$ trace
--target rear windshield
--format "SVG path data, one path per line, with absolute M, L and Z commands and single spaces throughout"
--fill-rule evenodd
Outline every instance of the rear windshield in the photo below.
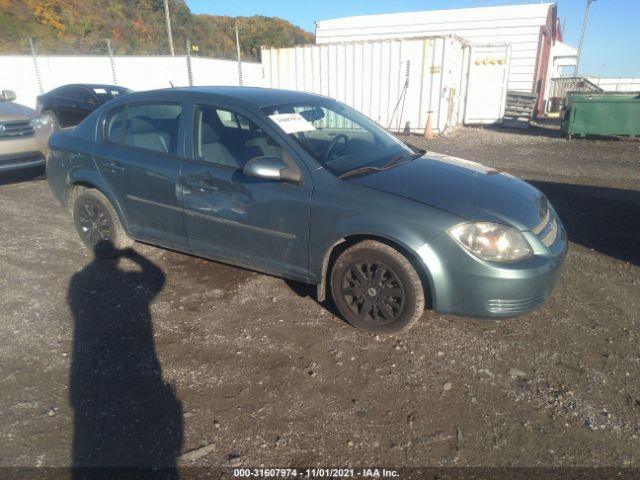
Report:
M 125 88 L 103 87 L 93 87 L 91 89 L 98 99 L 100 103 L 104 103 L 108 101 L 118 97 L 133 92 L 130 90 Z

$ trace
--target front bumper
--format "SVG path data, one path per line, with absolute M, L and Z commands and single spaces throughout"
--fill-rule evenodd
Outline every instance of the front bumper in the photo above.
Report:
M 481 260 L 465 250 L 445 233 L 417 251 L 424 263 L 431 283 L 433 310 L 439 313 L 484 318 L 508 318 L 528 313 L 540 306 L 550 297 L 568 250 L 568 243 L 565 229 L 557 218 L 558 233 L 553 243 L 547 247 L 533 232 L 523 232 L 535 252 L 532 256 L 520 262 L 502 264 Z
M 0 138 L 0 172 L 16 170 L 44 165 L 48 150 L 48 140 L 53 130 L 49 124 L 37 129 L 33 134 L 18 138 Z
M 36 167 L 44 165 L 46 161 L 41 152 L 37 151 L 33 152 L 29 152 L 11 155 L 0 155 L 0 172 L 17 170 Z

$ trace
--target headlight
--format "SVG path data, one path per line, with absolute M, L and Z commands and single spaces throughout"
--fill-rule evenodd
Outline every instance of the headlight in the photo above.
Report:
M 468 251 L 481 259 L 498 262 L 511 262 L 523 259 L 532 255 L 533 251 L 523 235 L 515 228 L 500 224 L 485 222 L 474 222 L 461 224 L 449 230 L 449 235 Z
M 35 117 L 30 120 L 30 124 L 34 129 L 38 129 L 48 124 L 49 123 L 49 119 L 48 118 L 43 116 L 38 116 L 40 117 Z

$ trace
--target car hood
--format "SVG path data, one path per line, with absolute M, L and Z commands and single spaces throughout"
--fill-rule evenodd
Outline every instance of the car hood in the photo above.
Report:
M 471 161 L 429 152 L 425 156 L 397 167 L 348 178 L 350 182 L 409 199 L 438 208 L 468 220 L 481 221 L 490 221 L 509 224 L 521 230 L 528 230 L 538 225 L 545 216 L 548 208 L 546 197 L 539 191 L 527 183 L 510 175 Z
M 26 120 L 31 118 L 37 115 L 36 111 L 30 108 L 13 102 L 5 101 L 0 101 L 0 122 L 7 121 L 13 121 Z

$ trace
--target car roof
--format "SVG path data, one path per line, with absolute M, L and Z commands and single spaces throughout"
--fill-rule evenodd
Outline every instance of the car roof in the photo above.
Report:
M 100 84 L 92 84 L 86 83 L 88 84 L 66 84 L 55 88 L 55 90 L 68 87 L 82 87 L 91 89 L 96 88 L 112 89 L 113 88 L 123 89 L 127 89 L 127 87 L 119 86 L 120 85 Z
M 150 97 L 157 98 L 175 98 L 204 97 L 208 95 L 253 107 L 259 108 L 268 106 L 303 102 L 316 101 L 321 99 L 332 100 L 327 97 L 304 92 L 255 87 L 221 86 L 200 86 L 196 87 L 181 87 L 147 91 L 135 92 L 119 99 L 123 103 L 129 102 L 138 98 Z

